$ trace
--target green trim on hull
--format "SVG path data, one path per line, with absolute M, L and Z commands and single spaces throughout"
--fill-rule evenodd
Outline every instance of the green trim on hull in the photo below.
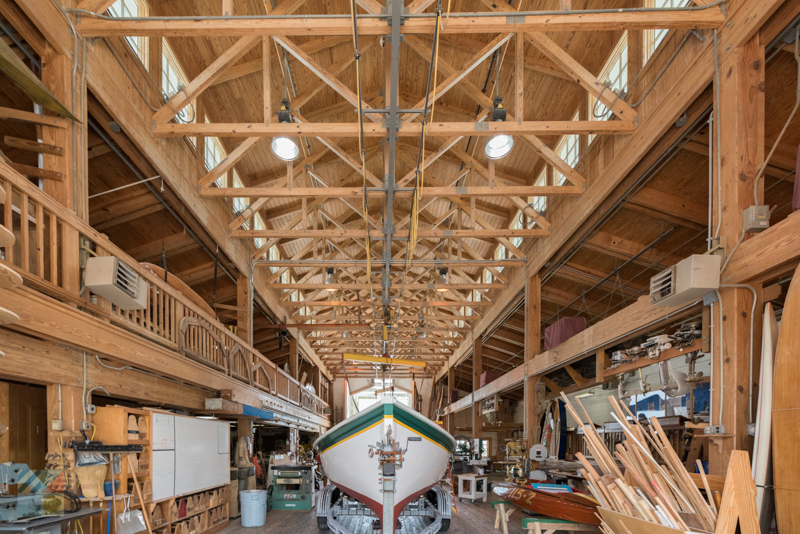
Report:
M 345 421 L 339 427 L 335 427 L 319 438 L 314 444 L 320 454 L 336 445 L 362 432 L 379 423 L 387 416 L 393 417 L 397 422 L 439 445 L 449 453 L 454 449 L 454 439 L 445 431 L 429 423 L 422 421 L 398 403 L 396 410 L 394 401 L 380 404 Z

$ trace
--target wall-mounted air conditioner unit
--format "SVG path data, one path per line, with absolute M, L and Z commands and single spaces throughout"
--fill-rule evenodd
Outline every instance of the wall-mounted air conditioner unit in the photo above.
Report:
M 688 258 L 654 276 L 650 280 L 650 304 L 657 306 L 678 306 L 686 304 L 698 299 L 710 291 L 718 289 L 720 276 L 721 256 L 717 255 L 693 255 Z
M 117 258 L 112 256 L 105 257 L 92 257 L 87 260 L 85 272 L 85 285 L 90 291 L 106 299 L 122 310 L 142 310 L 147 308 L 147 298 L 148 282 L 129 266 Z

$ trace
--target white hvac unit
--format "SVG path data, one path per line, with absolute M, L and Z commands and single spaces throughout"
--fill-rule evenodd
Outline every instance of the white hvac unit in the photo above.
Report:
M 707 293 L 719 288 L 721 257 L 717 255 L 693 255 L 688 258 L 654 276 L 650 280 L 650 304 L 657 306 L 678 306 L 687 304 L 702 297 Z
M 122 310 L 142 310 L 147 308 L 147 300 L 148 282 L 129 266 L 117 258 L 112 256 L 106 257 L 92 257 L 87 260 L 85 272 L 85 286 L 94 293 L 108 300 L 118 308 Z

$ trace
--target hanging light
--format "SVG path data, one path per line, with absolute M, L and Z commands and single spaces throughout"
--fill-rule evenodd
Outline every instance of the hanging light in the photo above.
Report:
M 512 150 L 514 143 L 513 137 L 509 135 L 501 134 L 493 137 L 487 142 L 485 149 L 485 155 L 490 159 L 500 159 L 506 156 Z M 494 108 L 491 117 L 491 122 L 504 122 L 506 119 L 506 111 L 502 105 L 502 97 L 497 95 L 494 99 Z
M 271 148 L 274 155 L 280 159 L 286 161 L 292 161 L 298 158 L 299 154 L 299 148 L 296 142 L 292 139 L 288 137 L 276 137 L 272 139 Z M 283 124 L 292 122 L 289 109 L 289 100 L 284 98 L 282 101 L 282 106 L 278 113 L 279 122 Z
M 327 275 L 325 281 L 325 285 L 332 286 L 337 283 L 336 279 L 334 277 L 334 269 L 330 266 L 327 270 Z M 337 291 L 335 287 L 326 287 L 325 290 L 331 292 Z
M 423 339 L 427 338 L 427 332 L 423 330 L 419 330 L 418 333 L 417 338 L 419 339 Z M 420 329 L 424 329 L 425 327 L 424 319 L 421 323 Z
M 438 285 L 448 285 L 447 272 L 447 268 L 441 268 L 439 272 Z M 437 287 L 436 290 L 438 292 L 445 292 L 449 290 L 445 287 Z
M 350 331 L 348 330 L 344 330 L 342 336 L 344 338 L 349 338 L 350 336 Z M 349 322 L 344 323 L 347 324 L 349 324 Z

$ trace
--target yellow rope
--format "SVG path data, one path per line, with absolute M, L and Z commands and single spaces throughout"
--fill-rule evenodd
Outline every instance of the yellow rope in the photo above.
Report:
M 421 152 L 421 167 L 417 177 L 417 186 L 414 191 L 410 233 L 410 243 L 409 252 L 406 257 L 406 262 L 404 276 L 406 275 L 410 267 L 410 262 L 413 256 L 416 247 L 419 218 L 421 194 L 424 184 L 425 158 L 425 143 L 430 126 L 433 121 L 435 108 L 438 71 L 439 43 L 439 37 L 442 32 L 437 32 L 436 42 L 434 44 L 435 49 L 434 58 L 432 100 L 431 107 L 430 118 L 423 132 Z M 437 12 L 437 24 L 441 29 L 441 12 Z M 448 0 L 448 14 L 450 9 L 450 1 Z

